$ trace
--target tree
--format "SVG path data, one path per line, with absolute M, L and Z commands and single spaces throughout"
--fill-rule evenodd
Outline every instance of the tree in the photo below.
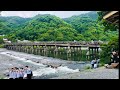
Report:
M 106 63 L 110 62 L 110 56 L 112 51 L 114 50 L 118 51 L 119 49 L 119 38 L 117 37 L 113 37 L 115 38 L 112 38 L 108 44 L 101 45 L 104 47 L 102 47 L 102 51 L 100 56 L 101 60 L 101 62 Z
M 100 20 L 101 24 L 101 25 L 105 26 L 105 29 L 103 30 L 107 31 L 112 30 L 110 31 L 115 31 L 119 28 L 118 25 L 114 25 L 114 24 L 107 22 L 109 21 L 103 20 L 103 18 L 105 11 L 100 11 L 98 12 L 97 12 L 99 16 L 98 19 L 99 22 Z
M 110 40 L 108 44 L 103 45 L 104 47 L 103 46 L 102 50 L 100 58 L 101 56 L 101 62 L 108 63 L 110 60 L 110 55 L 113 50 L 114 50 L 118 51 L 119 49 L 119 39 L 118 32 L 116 32 L 116 29 L 119 27 L 116 27 L 116 25 L 108 23 L 107 21 L 102 19 L 104 15 L 104 13 L 105 12 L 101 11 L 97 13 L 99 14 L 98 22 L 99 20 L 101 24 L 105 26 L 105 30 L 104 28 L 106 34 L 101 38 L 103 39 L 107 39 L 104 37 L 108 37 L 109 41 Z
M 35 17 L 29 18 L 15 17 L 17 16 L 7 17 L 0 17 L 0 35 L 1 35 L 5 34 L 9 40 L 14 41 L 17 39 L 24 40 L 28 40 L 32 41 L 36 40 L 45 41 L 43 40 L 56 41 L 71 41 L 75 40 L 80 41 L 85 40 L 83 41 L 100 40 L 109 41 L 111 37 L 114 37 L 118 35 L 118 32 L 113 31 L 109 32 L 110 30 L 105 27 L 100 20 L 97 20 L 98 16 L 96 12 L 91 12 L 84 14 L 63 19 L 55 16 L 53 15 L 46 14 L 44 15 L 36 15 Z M 107 31 L 105 33 L 105 30 L 109 30 Z

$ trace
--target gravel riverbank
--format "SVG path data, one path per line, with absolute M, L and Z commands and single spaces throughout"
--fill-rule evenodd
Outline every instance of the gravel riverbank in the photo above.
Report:
M 52 78 L 50 79 L 119 79 L 119 69 L 106 69 L 105 67 L 101 67 L 96 69 L 84 70 L 84 71 L 71 74 L 70 74 L 63 76 Z

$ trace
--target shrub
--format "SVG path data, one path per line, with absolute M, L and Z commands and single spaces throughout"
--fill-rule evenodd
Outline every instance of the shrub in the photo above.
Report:
M 119 49 L 119 38 L 117 36 L 116 38 L 112 38 L 111 41 L 110 40 L 108 44 L 101 45 L 105 47 L 102 47 L 102 52 L 100 54 L 101 63 L 108 63 L 109 62 L 111 57 L 109 56 L 111 56 L 111 52 L 114 50 L 118 51 Z
M 91 69 L 91 67 L 89 66 L 85 66 L 85 71 L 87 69 Z

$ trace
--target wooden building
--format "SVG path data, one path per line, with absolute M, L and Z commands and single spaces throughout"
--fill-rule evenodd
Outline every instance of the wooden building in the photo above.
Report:
M 119 25 L 119 11 L 102 11 L 103 13 L 103 19 L 107 20 L 108 22 L 116 25 Z

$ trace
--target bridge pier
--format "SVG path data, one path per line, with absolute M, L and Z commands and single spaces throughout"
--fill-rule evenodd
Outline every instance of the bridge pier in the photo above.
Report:
M 36 54 L 36 45 L 33 45 L 33 53 L 31 54 Z
M 13 45 L 9 47 L 9 50 L 14 50 L 14 46 Z
M 43 46 L 41 46 L 39 45 L 38 53 L 40 53 L 37 55 L 41 55 L 42 54 Z
M 16 51 L 16 47 L 17 46 L 13 45 L 13 50 Z
M 58 54 L 58 48 L 55 44 L 54 55 L 55 56 L 59 55 Z
M 71 47 L 69 45 L 67 48 L 67 57 L 69 61 L 71 57 Z
M 39 55 L 39 45 L 37 45 L 37 47 L 36 54 Z
M 10 50 L 11 46 L 9 46 L 5 47 L 9 50 Z
M 99 50 L 98 52 L 99 47 L 89 47 L 89 51 L 91 52 L 90 55 L 90 59 L 94 59 L 97 58 L 95 59 L 99 58 L 98 54 L 99 56 Z

